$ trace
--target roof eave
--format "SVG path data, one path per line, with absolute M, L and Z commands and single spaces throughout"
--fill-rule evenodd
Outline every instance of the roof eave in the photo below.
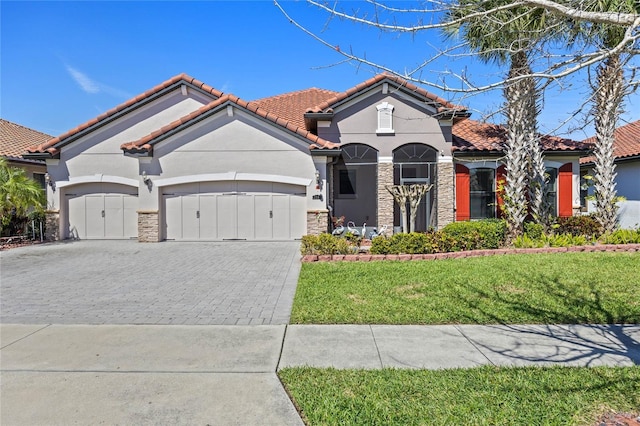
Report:
M 317 157 L 321 156 L 330 157 L 338 157 L 342 154 L 342 150 L 339 148 L 334 148 L 330 149 L 324 148 L 317 148 L 315 149 L 310 149 L 311 156 Z

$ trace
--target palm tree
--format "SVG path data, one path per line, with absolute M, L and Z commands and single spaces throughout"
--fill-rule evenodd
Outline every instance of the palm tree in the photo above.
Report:
M 507 122 L 507 137 L 505 143 L 505 164 L 507 172 L 503 198 L 505 202 L 504 211 L 507 222 L 510 241 L 522 234 L 524 221 L 527 215 L 527 188 L 531 188 L 530 200 L 535 218 L 544 218 L 545 167 L 537 130 L 537 118 L 539 111 L 539 92 L 535 81 L 531 76 L 531 67 L 528 53 L 532 46 L 544 36 L 547 14 L 541 9 L 521 7 L 497 13 L 489 20 L 485 18 L 468 20 L 463 24 L 449 29 L 449 35 L 460 32 L 471 48 L 476 51 L 482 60 L 502 64 L 509 63 L 510 68 L 504 94 L 506 100 L 505 111 Z M 448 20 L 453 21 L 462 19 L 474 12 L 478 12 L 478 2 L 473 0 L 459 0 L 458 5 L 451 10 Z M 505 3 L 501 0 L 482 3 L 484 9 L 488 10 Z
M 37 182 L 31 179 L 26 176 L 24 170 L 9 166 L 4 158 L 0 158 L 0 231 L 10 225 L 11 222 L 17 218 L 25 218 L 30 211 L 43 211 L 46 203 L 46 197 L 43 190 Z
M 626 58 L 621 54 L 617 53 L 611 55 L 602 63 L 598 67 L 596 75 L 597 83 L 594 88 L 594 106 L 593 110 L 596 140 L 594 150 L 594 179 L 596 217 L 605 231 L 613 231 L 617 225 L 617 201 L 615 177 L 616 177 L 613 146 L 614 140 L 614 132 L 617 126 L 617 122 L 623 108 L 623 100 L 627 86 L 625 76 L 622 68 Z M 617 45 L 623 40 L 625 29 L 604 24 L 594 24 L 586 27 L 580 26 L 581 35 L 586 36 L 587 42 L 591 42 L 610 49 Z M 633 12 L 638 5 L 632 0 L 599 0 L 593 4 L 593 11 Z

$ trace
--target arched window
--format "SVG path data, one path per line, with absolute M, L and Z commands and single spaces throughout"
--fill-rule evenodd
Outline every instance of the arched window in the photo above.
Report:
M 381 134 L 390 133 L 394 133 L 393 124 L 393 114 L 394 106 L 386 102 L 384 102 L 376 106 L 377 111 L 378 115 L 378 127 L 375 133 Z
M 436 184 L 436 163 L 437 151 L 429 145 L 415 143 L 401 146 L 393 151 L 394 177 L 394 185 L 419 184 Z M 432 188 L 421 200 L 416 218 L 416 231 L 424 231 L 437 226 L 434 213 L 432 208 L 435 202 L 435 190 Z M 400 217 L 400 210 L 397 205 L 394 208 L 394 226 L 399 226 L 401 222 Z
M 333 192 L 334 212 L 336 216 L 345 216 L 347 221 L 351 221 L 360 226 L 366 222 L 371 226 L 376 226 L 377 214 L 377 172 L 378 152 L 370 146 L 362 144 L 346 144 L 341 147 L 341 156 L 333 167 Z

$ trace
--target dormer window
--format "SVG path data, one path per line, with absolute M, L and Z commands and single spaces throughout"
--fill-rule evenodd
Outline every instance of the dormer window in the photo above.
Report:
M 386 102 L 377 105 L 378 121 L 378 127 L 376 130 L 376 134 L 394 134 L 393 123 L 393 112 L 394 106 Z

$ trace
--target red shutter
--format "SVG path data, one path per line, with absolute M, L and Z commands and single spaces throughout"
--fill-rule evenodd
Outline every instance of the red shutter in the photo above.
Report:
M 559 168 L 558 185 L 558 190 L 557 194 L 558 198 L 558 217 L 569 217 L 573 215 L 573 196 L 572 191 L 573 183 L 572 163 L 567 163 Z
M 455 182 L 456 184 L 456 220 L 459 221 L 470 220 L 470 186 L 469 169 L 465 166 L 457 163 L 455 168 L 456 176 Z
M 506 166 L 502 165 L 497 168 L 496 173 L 496 204 L 497 202 L 496 211 L 496 216 L 499 218 L 504 218 L 503 210 L 504 206 L 503 193 L 504 195 L 504 187 L 506 184 Z

